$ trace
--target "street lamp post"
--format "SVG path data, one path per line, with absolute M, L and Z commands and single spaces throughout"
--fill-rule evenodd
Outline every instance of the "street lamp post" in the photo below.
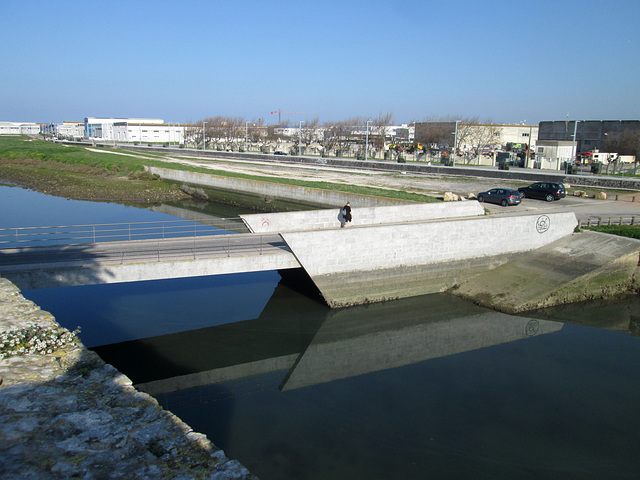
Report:
M 205 150 L 206 146 L 205 128 L 206 122 L 203 121 L 203 151 Z
M 530 166 L 530 161 L 529 163 L 530 157 L 530 153 L 532 146 L 532 126 L 530 126 L 529 133 L 529 139 L 527 151 L 526 150 L 525 168 L 529 168 Z
M 452 166 L 455 166 L 455 159 L 457 151 L 457 145 L 458 127 L 459 121 L 458 119 L 455 123 L 454 142 L 454 146 L 452 155 L 453 157 L 453 161 Z
M 250 122 L 245 122 L 245 152 L 248 152 L 248 123 Z
M 577 119 L 574 123 L 574 130 L 572 146 L 572 155 L 569 163 L 572 164 L 575 162 L 576 144 L 577 128 L 578 122 Z
M 366 138 L 365 157 L 365 161 L 367 161 L 368 155 L 368 147 L 369 129 L 369 125 L 371 121 L 370 118 L 366 123 Z
M 302 123 L 304 123 L 304 121 L 300 121 L 299 134 L 299 156 L 301 156 L 301 144 L 302 146 L 301 137 Z

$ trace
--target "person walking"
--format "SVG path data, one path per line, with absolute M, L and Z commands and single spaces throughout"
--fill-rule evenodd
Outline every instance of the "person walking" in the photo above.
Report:
M 345 224 L 344 225 L 345 228 L 348 227 L 352 220 L 352 211 L 350 203 L 351 202 L 347 202 L 345 206 L 343 207 L 342 212 Z

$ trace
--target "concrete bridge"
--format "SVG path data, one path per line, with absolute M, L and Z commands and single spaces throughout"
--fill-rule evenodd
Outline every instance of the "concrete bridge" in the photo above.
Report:
M 339 209 L 248 215 L 241 217 L 252 233 L 158 240 L 148 240 L 0 251 L 0 274 L 24 289 L 96 283 L 110 283 L 271 270 L 303 268 L 318 288 L 329 306 L 341 307 L 422 295 L 450 290 L 486 306 L 512 312 L 536 307 L 536 303 L 568 285 L 570 290 L 554 296 L 556 304 L 633 289 L 638 263 L 639 241 L 606 236 L 604 248 L 589 250 L 589 256 L 582 255 L 583 249 L 572 248 L 577 220 L 573 212 L 509 216 L 487 216 L 478 202 L 449 202 L 445 203 L 355 208 L 353 226 L 340 229 Z M 534 254 L 544 248 L 543 258 L 555 258 L 556 265 L 566 265 L 560 281 L 548 283 L 548 288 L 527 288 L 527 272 L 534 272 L 540 262 Z M 497 276 L 507 268 L 497 269 L 526 255 L 533 256 L 527 265 L 519 263 L 518 286 L 518 298 L 512 299 L 513 284 Z M 551 265 L 545 276 L 537 274 L 529 278 L 559 278 Z M 588 234 L 579 234 L 583 245 L 593 243 Z M 494 290 L 494 285 L 500 285 L 499 296 Z M 535 297 L 527 296 L 528 291 L 535 292 Z M 613 254 L 601 255 L 602 250 Z
M 10 280 L 21 289 L 33 289 L 96 284 L 116 283 L 273 270 L 301 267 L 280 235 L 271 233 L 263 235 L 246 234 L 216 235 L 155 240 L 140 240 L 55 246 L 51 247 L 31 247 L 0 250 L 0 275 Z

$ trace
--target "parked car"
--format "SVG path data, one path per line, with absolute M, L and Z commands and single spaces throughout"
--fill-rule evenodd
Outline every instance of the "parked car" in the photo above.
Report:
M 495 188 L 488 191 L 479 193 L 477 196 L 478 201 L 499 204 L 505 207 L 511 205 L 517 205 L 521 203 L 521 196 L 519 192 L 513 189 L 501 188 Z
M 274 151 L 274 155 L 288 155 L 284 152 L 280 151 L 276 151 L 275 153 Z
M 558 183 L 537 182 L 526 187 L 521 187 L 517 190 L 522 193 L 524 197 L 531 198 L 542 199 L 549 202 L 563 198 L 566 196 L 566 192 L 564 184 Z

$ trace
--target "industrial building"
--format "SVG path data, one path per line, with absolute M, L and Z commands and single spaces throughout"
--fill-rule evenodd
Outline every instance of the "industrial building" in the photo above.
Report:
M 607 121 L 591 120 L 589 121 L 544 121 L 540 123 L 538 142 L 535 151 L 537 164 L 542 168 L 560 169 L 564 163 L 574 163 L 578 156 L 587 152 L 591 153 L 600 151 L 605 152 L 605 163 L 615 158 L 629 158 L 625 151 L 620 151 L 619 145 L 615 145 L 616 140 L 631 134 L 640 139 L 640 120 L 625 120 Z M 593 160 L 602 162 L 603 160 L 597 156 Z
M 449 121 L 447 122 L 415 122 L 415 141 L 428 145 L 436 143 L 451 146 L 455 146 L 462 151 L 466 151 L 481 147 L 485 147 L 494 149 L 503 147 L 509 144 L 523 149 L 525 144 L 530 147 L 536 144 L 538 137 L 538 125 L 478 124 Z
M 184 143 L 184 133 L 185 125 L 177 123 L 166 123 L 161 119 L 139 118 L 108 118 L 86 117 L 84 123 L 84 137 L 91 140 L 97 140 L 109 142 L 154 143 L 180 144 Z
M 0 123 L 0 135 L 19 135 L 23 134 L 32 135 L 36 135 L 40 133 L 41 126 L 37 123 L 17 122 L 8 122 L 4 121 Z

